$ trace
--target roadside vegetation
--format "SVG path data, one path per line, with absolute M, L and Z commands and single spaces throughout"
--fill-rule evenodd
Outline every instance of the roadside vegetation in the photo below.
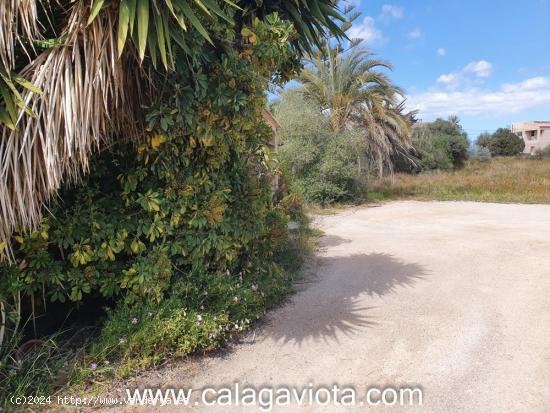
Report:
M 466 162 L 464 168 L 454 171 L 418 174 L 414 175 L 401 173 L 391 177 L 373 181 L 370 187 L 369 199 L 377 201 L 399 199 L 472 201 L 514 203 L 550 203 L 550 158 L 535 158 L 531 159 L 507 157 L 499 157 L 487 161 L 471 160 Z
M 286 176 L 293 178 L 287 183 L 292 190 L 303 195 L 309 206 L 315 209 L 389 199 L 456 200 L 503 202 L 545 203 L 550 201 L 550 161 L 547 157 L 548 149 L 528 158 L 520 156 L 525 148 L 524 142 L 508 129 L 502 127 L 492 134 L 481 134 L 473 144 L 469 140 L 457 116 L 427 122 L 417 122 L 414 113 L 404 113 L 400 99 L 402 95 L 399 88 L 393 85 L 385 73 L 391 66 L 386 62 L 375 58 L 364 49 L 354 49 L 353 45 L 348 51 L 335 51 L 329 48 L 326 57 L 311 60 L 299 77 L 303 86 L 285 91 L 272 109 L 281 125 L 280 161 Z
M 47 395 L 65 385 L 103 383 L 111 377 L 126 377 L 171 358 L 213 350 L 244 330 L 290 291 L 311 235 L 302 207 L 302 198 L 287 187 L 274 192 L 272 182 L 278 168 L 269 146 L 273 132 L 261 116 L 267 105 L 266 91 L 299 75 L 301 58 L 312 51 L 329 34 L 341 39 L 343 18 L 333 1 L 239 1 L 181 1 L 81 0 L 39 1 L 1 2 L 0 49 L 0 157 L 3 167 L 0 174 L 0 407 L 11 411 L 8 395 Z
M 466 134 L 462 129 L 459 119 L 455 116 L 451 116 L 447 120 L 439 119 L 429 123 L 418 123 L 414 125 L 412 132 L 412 146 L 408 157 L 400 156 L 394 158 L 397 172 L 417 173 L 431 171 L 449 171 L 461 168 L 468 157 L 469 142 Z
M 281 126 L 280 135 L 281 141 L 279 158 L 284 175 L 288 177 L 287 186 L 304 197 L 308 203 L 326 206 L 336 203 L 356 203 L 366 199 L 370 176 L 381 176 L 393 172 L 395 156 L 411 161 L 411 135 L 414 113 L 406 113 L 404 109 L 404 94 L 398 86 L 394 85 L 388 75 L 392 67 L 390 63 L 375 56 L 367 49 L 361 46 L 361 39 L 354 39 L 344 46 L 330 41 L 306 56 L 304 67 L 297 79 L 301 86 L 284 91 L 279 100 L 272 105 L 274 114 Z M 343 27 L 345 31 L 359 15 L 353 12 L 353 8 L 347 8 L 348 21 Z
M 519 138 L 507 128 L 499 128 L 495 133 L 491 134 L 486 133 L 479 136 L 476 141 L 476 147 L 482 149 L 487 149 L 492 156 L 513 156 L 521 154 L 525 148 L 525 144 L 524 140 Z
M 389 77 L 391 65 L 360 46 L 360 39 L 345 39 L 345 33 L 359 16 L 351 6 L 342 11 L 332 0 L 239 1 L 237 8 L 232 1 L 32 0 L 1 2 L 0 21 L 0 245 L 0 408 L 12 409 L 7 396 L 46 394 L 68 385 L 84 386 L 129 376 L 173 358 L 216 349 L 241 332 L 289 293 L 314 234 L 308 226 L 304 204 L 325 206 L 386 198 L 465 199 L 510 202 L 548 202 L 548 160 L 522 161 L 495 157 L 519 153 L 520 147 L 506 131 L 481 138 L 473 152 L 457 117 L 418 125 L 414 112 L 405 111 L 404 93 Z M 295 78 L 301 86 L 287 90 L 270 106 L 280 124 L 280 155 L 268 149 L 274 133 L 262 118 L 268 103 L 266 91 L 278 88 Z M 280 187 L 273 188 L 274 175 L 279 175 Z

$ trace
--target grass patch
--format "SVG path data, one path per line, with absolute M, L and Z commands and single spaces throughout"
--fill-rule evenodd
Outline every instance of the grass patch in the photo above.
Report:
M 20 336 L 16 336 L 4 343 L 0 351 L 0 411 L 10 411 L 18 408 L 18 405 L 12 405 L 9 399 L 12 395 L 17 396 L 23 396 L 38 395 L 43 396 L 51 394 L 53 390 L 64 384 L 67 378 L 66 371 L 74 354 L 69 347 L 70 339 L 61 340 L 62 332 L 41 340 L 31 340 L 20 346 Z M 62 340 L 66 344 L 62 346 L 58 345 Z
M 383 192 L 379 192 L 373 191 L 368 193 L 368 197 L 367 198 L 368 202 L 378 202 L 383 201 L 386 197 L 384 193 Z
M 400 199 L 474 201 L 506 203 L 550 203 L 550 159 L 495 158 L 489 162 L 469 161 L 464 168 L 456 171 L 414 175 L 402 174 L 397 174 L 393 180 L 386 178 L 376 181 L 371 184 L 372 193 L 377 195 L 378 199 Z

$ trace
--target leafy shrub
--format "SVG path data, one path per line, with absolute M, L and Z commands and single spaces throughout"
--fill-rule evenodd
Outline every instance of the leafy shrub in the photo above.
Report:
M 296 53 L 289 42 L 294 32 L 290 24 L 282 21 L 274 14 L 258 20 L 241 32 L 244 51 L 232 47 L 218 51 L 208 46 L 203 37 L 196 33 L 188 35 L 191 55 L 180 56 L 174 73 L 163 80 L 165 93 L 147 112 L 147 129 L 139 147 L 121 143 L 93 159 L 92 168 L 81 184 L 62 188 L 59 201 L 51 204 L 51 213 L 34 232 L 15 235 L 14 265 L 0 264 L 0 302 L 14 305 L 12 297 L 23 297 L 22 313 L 37 315 L 51 302 L 84 305 L 93 305 L 100 296 L 114 303 L 98 343 L 86 359 L 86 367 L 92 375 L 107 367 L 97 363 L 122 358 L 129 371 L 154 364 L 167 355 L 182 355 L 219 345 L 224 338 L 260 314 L 289 288 L 288 276 L 276 261 L 288 237 L 286 209 L 272 206 L 269 174 L 274 170 L 268 146 L 272 136 L 271 128 L 263 122 L 261 114 L 266 102 L 267 80 L 283 81 L 298 69 Z M 235 39 L 235 28 L 231 25 L 213 27 L 219 38 Z M 9 327 L 13 338 L 21 312 L 10 319 Z M 123 336 L 125 345 L 121 346 L 118 339 Z M 221 324 L 228 329 L 220 332 Z
M 494 134 L 483 134 L 478 137 L 477 141 L 477 145 L 489 149 L 492 156 L 513 156 L 521 154 L 525 148 L 525 141 L 506 128 L 499 128 Z
M 448 170 L 462 167 L 465 161 L 468 157 L 468 151 L 469 143 L 466 135 L 463 131 L 457 119 L 452 117 L 448 120 L 438 119 L 436 121 L 416 127 L 413 132 L 413 144 L 419 161 L 415 171 L 434 170 Z
M 160 302 L 175 273 L 191 271 L 218 272 L 240 270 L 258 255 L 268 254 L 272 241 L 268 240 L 271 197 L 268 175 L 271 165 L 265 162 L 272 131 L 261 119 L 261 111 L 265 104 L 264 81 L 258 79 L 257 73 L 270 73 L 279 67 L 273 60 L 274 55 L 293 55 L 287 43 L 290 25 L 272 18 L 271 26 L 258 21 L 253 29 L 264 42 L 251 50 L 259 56 L 257 62 L 245 59 L 234 49 L 218 57 L 211 51 L 203 55 L 200 50 L 194 52 L 209 63 L 198 65 L 210 82 L 193 82 L 194 73 L 184 64 L 169 82 L 177 85 L 161 106 L 151 109 L 147 117 L 149 131 L 138 148 L 122 144 L 94 159 L 93 168 L 82 184 L 62 191 L 59 202 L 51 206 L 52 213 L 35 232 L 16 236 L 16 266 L 1 264 L 3 272 L 2 297 L 8 297 L 19 292 L 30 296 L 44 289 L 44 295 L 52 301 L 81 301 L 86 294 L 98 293 L 106 297 L 123 296 L 127 304 L 142 299 Z M 265 60 L 273 64 L 266 67 Z
M 360 200 L 366 198 L 366 175 L 367 163 L 365 159 L 366 148 L 361 138 L 353 131 L 334 132 L 330 130 L 326 119 L 312 103 L 296 92 L 290 92 L 283 95 L 282 101 L 277 104 L 274 109 L 275 114 L 281 125 L 280 137 L 281 135 L 280 159 L 283 170 L 295 180 L 293 186 L 307 201 L 324 205 L 336 202 L 347 202 Z
M 244 330 L 255 320 L 264 314 L 265 309 L 277 302 L 289 289 L 291 285 L 289 278 L 275 265 L 271 264 L 259 271 L 255 268 L 235 274 L 227 273 L 195 273 L 183 275 L 173 284 L 168 298 L 159 304 L 150 303 L 138 306 L 122 305 L 110 311 L 102 332 L 100 341 L 93 345 L 85 358 L 79 379 L 115 374 L 121 376 L 125 376 L 138 370 L 158 364 L 168 357 L 183 357 L 194 352 L 211 350 L 217 348 L 235 334 Z M 112 364 L 112 360 L 121 360 L 119 364 Z

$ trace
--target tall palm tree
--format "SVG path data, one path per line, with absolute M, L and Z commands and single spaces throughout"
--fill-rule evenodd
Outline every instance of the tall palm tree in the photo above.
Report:
M 293 44 L 299 57 L 325 35 L 346 36 L 332 20 L 343 20 L 333 0 L 266 0 L 261 2 L 243 0 L 0 0 L 0 259 L 5 258 L 11 234 L 16 228 L 25 229 L 36 224 L 45 205 L 57 191 L 63 181 L 75 181 L 88 167 L 91 153 L 122 134 L 127 138 L 139 137 L 140 107 L 154 96 L 151 89 L 149 65 L 141 64 L 146 59 L 155 67 L 159 61 L 165 71 L 173 68 L 176 49 L 183 53 L 192 53 L 187 32 L 191 29 L 216 48 L 228 39 L 215 39 L 205 23 L 211 19 L 223 19 L 229 24 L 247 25 L 255 18 L 277 11 L 281 18 L 291 21 L 299 32 Z
M 364 137 L 369 156 L 380 174 L 387 170 L 392 171 L 392 155 L 397 152 L 408 153 L 411 143 L 411 126 L 410 117 L 403 113 L 403 93 L 388 77 L 382 70 L 393 68 L 388 62 L 377 59 L 368 49 L 360 47 L 361 39 L 351 41 L 348 49 L 343 49 L 341 45 L 332 46 L 328 43 L 307 58 L 306 65 L 299 78 L 303 86 L 303 93 L 316 102 L 322 112 L 328 116 L 333 131 L 355 128 L 360 130 Z

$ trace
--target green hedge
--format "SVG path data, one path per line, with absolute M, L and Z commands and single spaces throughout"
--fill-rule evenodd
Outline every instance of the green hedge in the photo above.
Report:
M 244 46 L 237 48 L 230 43 L 214 50 L 196 32 L 187 52 L 177 56 L 176 72 L 158 79 L 159 103 L 146 110 L 147 129 L 140 145 L 119 144 L 94 158 L 90 172 L 78 186 L 63 188 L 40 227 L 30 234 L 19 234 L 14 238 L 16 265 L 0 264 L 0 298 L 9 308 L 8 332 L 14 337 L 19 317 L 43 312 L 51 302 L 91 304 L 99 296 L 118 301 L 118 307 L 108 310 L 108 318 L 99 339 L 76 370 L 87 376 L 106 368 L 104 362 L 123 361 L 123 373 L 151 365 L 170 355 L 179 356 L 218 345 L 229 335 L 244 328 L 289 289 L 289 279 L 275 260 L 287 237 L 288 215 L 282 207 L 273 206 L 270 173 L 275 172 L 276 164 L 267 146 L 273 133 L 262 117 L 268 80 L 283 82 L 299 68 L 296 52 L 289 41 L 294 35 L 293 26 L 271 14 L 239 33 L 229 23 L 211 28 L 218 38 L 233 39 Z M 26 374 L 5 345 L 0 352 L 0 386 L 7 392 L 25 390 L 12 376 Z

